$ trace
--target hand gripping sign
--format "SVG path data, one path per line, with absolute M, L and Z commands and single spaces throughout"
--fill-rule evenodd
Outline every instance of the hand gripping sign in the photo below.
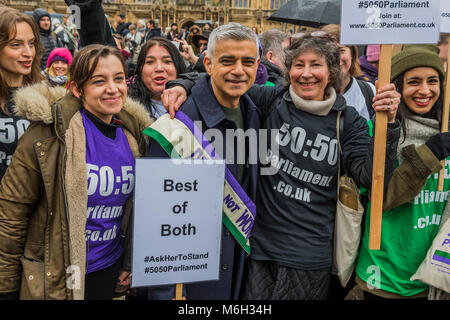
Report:
M 440 0 L 386 0 L 382 1 L 362 0 L 342 0 L 341 17 L 341 44 L 348 45 L 358 45 L 381 44 L 378 84 L 378 89 L 390 83 L 392 50 L 392 45 L 409 44 L 436 44 L 439 38 L 440 10 Z M 371 250 L 380 250 L 383 196 L 387 129 L 387 112 L 376 112 L 376 119 L 371 197 L 371 206 L 369 244 Z

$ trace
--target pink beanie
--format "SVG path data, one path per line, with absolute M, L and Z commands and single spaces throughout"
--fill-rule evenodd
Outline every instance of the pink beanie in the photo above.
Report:
M 366 53 L 367 61 L 370 62 L 374 62 L 379 61 L 380 49 L 380 45 L 368 45 L 367 48 Z
M 63 61 L 67 63 L 70 67 L 72 60 L 72 55 L 68 49 L 64 48 L 57 48 L 53 50 L 52 50 L 48 58 L 46 67 L 49 68 L 53 62 L 58 61 Z

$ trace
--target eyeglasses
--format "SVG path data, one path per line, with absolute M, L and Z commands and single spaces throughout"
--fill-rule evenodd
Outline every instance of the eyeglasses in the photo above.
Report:
M 325 38 L 331 41 L 333 41 L 332 37 L 331 36 L 328 32 L 322 30 L 319 30 L 312 32 L 310 35 L 313 37 Z
M 289 45 L 291 45 L 294 41 L 295 40 L 303 37 L 304 35 L 305 37 L 305 33 L 303 32 L 299 33 L 296 33 L 290 36 L 289 37 Z

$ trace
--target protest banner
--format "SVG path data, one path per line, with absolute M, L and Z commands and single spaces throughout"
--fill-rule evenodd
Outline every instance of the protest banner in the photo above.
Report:
M 450 1 L 446 0 L 441 0 L 441 11 L 440 28 L 440 32 L 450 34 Z
M 450 73 L 448 66 L 448 62 L 450 61 L 450 51 L 448 51 L 447 64 L 444 99 L 443 112 L 442 117 L 441 132 L 447 132 L 448 128 L 450 101 L 450 83 L 449 79 Z M 448 45 L 450 45 L 450 1 L 446 0 L 441 0 L 441 9 L 440 32 L 448 35 L 447 40 Z M 443 167 L 440 171 L 438 182 L 438 191 L 443 191 L 444 181 L 445 159 L 441 162 Z
M 379 0 L 381 1 L 363 0 L 358 1 L 352 0 L 343 0 L 341 12 L 341 43 L 348 45 L 389 44 L 436 44 L 439 38 L 440 10 L 440 0 Z
M 177 284 L 176 289 L 177 298 L 181 297 L 182 283 L 215 280 L 219 279 L 220 246 L 222 227 L 222 207 L 224 187 L 225 164 L 223 160 L 140 159 L 136 159 L 135 208 L 133 232 L 132 281 L 132 287 L 137 287 L 157 285 Z
M 376 88 L 380 88 L 390 83 L 392 51 L 392 45 L 409 44 L 436 44 L 439 38 L 440 10 L 440 0 L 421 1 L 417 0 L 395 0 L 376 1 L 362 0 L 358 1 L 350 0 L 343 0 L 341 12 L 341 44 L 348 45 L 358 45 L 381 44 L 378 81 Z M 369 240 L 369 250 L 380 250 L 385 165 L 387 127 L 387 112 L 376 112 L 376 118 L 371 197 L 371 206 Z

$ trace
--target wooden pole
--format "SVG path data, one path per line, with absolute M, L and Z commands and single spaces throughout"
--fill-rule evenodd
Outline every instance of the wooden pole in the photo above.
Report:
M 383 201 L 385 162 L 387 131 L 387 112 L 376 112 L 376 120 L 374 142 L 373 169 L 372 179 L 371 200 L 370 226 L 369 235 L 369 249 L 374 250 L 380 250 L 381 232 L 381 228 Z M 392 50 L 393 49 L 392 45 L 381 45 L 379 68 L 379 74 L 378 78 L 377 89 L 382 87 L 390 83 Z
M 183 288 L 183 284 L 179 283 L 181 284 L 176 284 L 176 293 L 175 300 L 184 300 L 183 297 L 183 292 L 182 294 Z
M 450 103 L 450 70 L 449 66 L 450 58 L 450 49 L 448 52 L 447 65 L 445 85 L 445 92 L 444 99 L 443 112 L 442 117 L 441 132 L 447 132 L 448 130 L 449 113 Z M 444 181 L 445 159 L 441 163 L 443 168 L 440 170 L 438 182 L 438 191 L 443 191 Z M 450 47 L 450 34 L 448 37 L 448 43 Z

